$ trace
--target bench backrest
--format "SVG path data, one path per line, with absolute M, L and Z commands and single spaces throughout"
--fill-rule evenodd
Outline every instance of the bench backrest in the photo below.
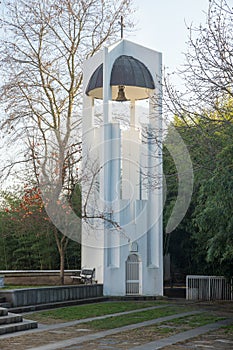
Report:
M 95 267 L 94 269 L 90 269 L 84 268 L 86 269 L 82 269 L 80 273 L 80 277 L 89 278 L 93 278 L 95 273 Z

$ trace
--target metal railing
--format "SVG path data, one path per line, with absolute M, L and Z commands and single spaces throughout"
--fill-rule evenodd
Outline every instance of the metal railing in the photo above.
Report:
M 189 300 L 233 300 L 233 279 L 229 280 L 221 276 L 201 276 L 188 275 L 186 278 L 186 299 Z

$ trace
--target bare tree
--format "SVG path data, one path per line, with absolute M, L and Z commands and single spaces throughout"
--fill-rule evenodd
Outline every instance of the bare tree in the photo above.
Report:
M 167 110 L 183 120 L 196 124 L 198 118 L 205 120 L 217 122 L 229 122 L 231 118 L 226 118 L 228 105 L 226 102 L 233 97 L 232 83 L 233 69 L 233 39 L 232 35 L 233 25 L 232 19 L 233 13 L 232 5 L 229 0 L 210 0 L 208 10 L 206 14 L 206 24 L 196 27 L 192 25 L 188 28 L 189 32 L 188 48 L 185 54 L 185 64 L 176 74 L 184 88 L 179 91 L 171 84 L 172 79 L 171 75 L 167 75 L 165 81 L 165 92 L 164 105 Z
M 26 163 L 26 168 L 44 188 L 52 187 L 53 198 L 49 197 L 48 201 L 61 202 L 63 197 L 70 199 L 75 185 L 78 181 L 79 171 L 79 163 L 81 159 L 81 126 L 82 62 L 96 53 L 103 45 L 117 40 L 120 36 L 119 18 L 122 14 L 129 28 L 132 24 L 129 20 L 132 12 L 132 0 L 40 0 L 11 0 L 4 3 L 4 16 L 0 21 L 3 35 L 1 40 L 0 61 L 2 80 L 0 99 L 3 113 L 1 119 L 1 131 L 5 138 L 5 144 L 12 149 L 15 157 L 4 158 L 1 163 L 2 176 L 6 177 L 15 170 L 18 174 L 21 169 L 25 175 L 25 167 L 17 167 Z M 61 280 L 62 284 L 64 280 L 64 256 L 69 237 L 60 234 L 55 227 L 55 235 L 60 257 Z

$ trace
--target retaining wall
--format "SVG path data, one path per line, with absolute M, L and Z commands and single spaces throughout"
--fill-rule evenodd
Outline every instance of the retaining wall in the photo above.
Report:
M 94 285 L 59 286 L 30 288 L 24 289 L 4 290 L 0 291 L 0 297 L 4 297 L 7 302 L 11 304 L 11 307 L 17 307 L 35 305 L 46 304 L 50 304 L 59 302 L 63 302 L 82 299 L 88 299 L 103 296 L 103 284 L 92 284 Z

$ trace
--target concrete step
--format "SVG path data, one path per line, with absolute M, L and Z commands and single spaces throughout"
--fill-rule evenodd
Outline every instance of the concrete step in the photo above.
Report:
M 0 335 L 21 331 L 37 328 L 38 326 L 37 322 L 29 320 L 24 320 L 22 316 L 22 315 L 15 314 L 10 312 L 5 308 L 0 307 Z
M 13 323 L 18 323 L 23 321 L 23 317 L 20 315 L 9 313 L 7 314 L 9 315 L 1 316 L 0 319 L 0 325 L 8 324 Z
M 29 320 L 23 320 L 22 322 L 10 324 L 0 325 L 0 335 L 21 331 L 30 330 L 28 329 L 33 329 L 37 328 L 38 325 L 37 322 Z
M 6 308 L 0 307 L 0 317 L 5 316 L 7 316 L 8 312 L 8 310 Z

